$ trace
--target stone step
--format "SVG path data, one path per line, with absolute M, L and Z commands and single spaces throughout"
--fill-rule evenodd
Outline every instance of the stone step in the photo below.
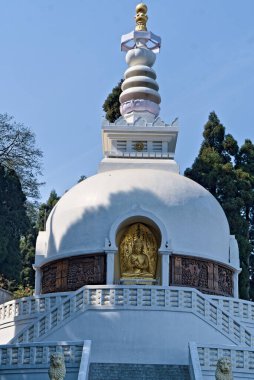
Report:
M 188 366 L 180 365 L 170 365 L 148 364 L 128 364 L 106 363 L 91 363 L 89 373 L 89 380 L 156 380 L 190 380 L 189 370 Z

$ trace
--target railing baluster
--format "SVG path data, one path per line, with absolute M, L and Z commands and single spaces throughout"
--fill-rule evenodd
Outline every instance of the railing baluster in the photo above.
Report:
M 67 297 L 48 295 L 40 298 L 31 298 L 28 305 L 31 305 L 34 300 L 44 302 L 46 312 L 21 332 L 13 341 L 33 341 L 37 338 L 41 338 L 51 330 L 57 327 L 61 321 L 68 319 L 73 315 L 81 310 L 85 310 L 86 304 L 88 309 L 93 307 L 100 308 L 105 308 L 114 306 L 116 308 L 150 308 L 153 310 L 158 308 L 165 308 L 165 310 L 182 310 L 196 313 L 201 318 L 229 337 L 233 342 L 251 345 L 253 338 L 241 323 L 241 330 L 239 324 L 231 315 L 226 312 L 222 311 L 224 307 L 234 310 L 233 301 L 224 300 L 218 297 L 213 300 L 212 296 L 208 296 L 201 293 L 194 289 L 178 287 L 134 286 L 113 285 L 109 286 L 86 286 L 71 294 Z M 24 310 L 24 301 L 21 300 L 19 305 Z M 241 314 L 244 314 L 243 309 L 247 304 L 242 303 L 242 309 Z M 56 304 L 53 308 L 51 304 Z M 63 301 L 59 304 L 60 299 Z M 14 305 L 17 305 L 16 300 Z

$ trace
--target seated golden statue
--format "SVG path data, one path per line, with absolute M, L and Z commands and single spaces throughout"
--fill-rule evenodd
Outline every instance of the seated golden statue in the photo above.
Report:
M 127 231 L 124 235 L 121 241 L 120 246 L 120 257 L 121 277 L 126 278 L 155 278 L 156 267 L 157 259 L 157 243 L 155 238 L 151 231 L 144 224 L 138 223 L 129 227 Z

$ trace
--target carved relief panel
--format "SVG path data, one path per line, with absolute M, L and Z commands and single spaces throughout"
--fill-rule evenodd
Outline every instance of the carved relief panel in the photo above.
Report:
M 47 265 L 45 265 L 42 269 L 43 276 L 42 277 L 42 293 L 47 293 L 56 292 L 56 286 L 57 268 L 57 264 L 55 261 L 54 263 Z
M 193 287 L 205 293 L 221 295 L 233 296 L 233 270 L 221 264 L 209 260 L 205 260 L 189 256 L 181 256 L 171 255 L 171 268 L 170 285 L 176 285 Z
M 85 284 L 87 285 L 96 284 L 105 284 L 105 255 L 95 255 L 87 257 L 79 258 L 75 258 L 69 262 L 68 274 L 67 281 L 67 286 L 69 290 L 75 290 Z
M 96 255 L 84 255 L 56 261 L 42 267 L 42 293 L 46 293 L 68 291 L 73 291 L 85 285 L 102 284 L 106 284 L 106 257 L 102 254 L 98 254 Z

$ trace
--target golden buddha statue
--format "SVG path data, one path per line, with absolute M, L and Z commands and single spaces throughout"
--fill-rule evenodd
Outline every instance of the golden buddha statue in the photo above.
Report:
M 132 225 L 128 228 L 121 241 L 119 246 L 120 256 L 120 260 L 121 278 L 149 278 L 154 279 L 156 274 L 157 254 L 157 243 L 155 238 L 153 234 L 148 227 L 141 223 L 137 223 Z

